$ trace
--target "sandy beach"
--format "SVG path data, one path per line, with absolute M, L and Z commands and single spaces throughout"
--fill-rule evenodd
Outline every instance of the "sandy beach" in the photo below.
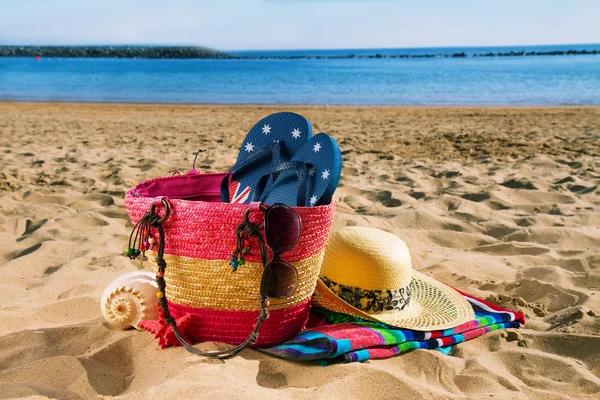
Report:
M 219 398 L 302 399 L 323 398 L 484 399 L 593 399 L 600 394 L 600 107 L 527 108 L 337 107 L 133 105 L 0 102 L 0 398 L 45 398 L 78 399 L 111 398 L 146 399 Z M 376 227 L 394 233 L 407 242 L 416 269 L 465 292 L 525 314 L 528 322 L 524 329 L 491 332 L 475 340 L 457 345 L 448 357 L 436 351 L 417 350 L 390 359 L 324 367 L 309 363 L 292 363 L 251 350 L 226 363 L 193 356 L 180 347 L 161 350 L 148 332 L 113 330 L 101 317 L 99 300 L 106 285 L 121 274 L 150 266 L 123 256 L 132 225 L 122 204 L 126 190 L 143 180 L 193 168 L 194 151 L 205 149 L 195 166 L 202 171 L 226 171 L 233 165 L 243 138 L 256 121 L 270 113 L 286 110 L 300 113 L 313 123 L 313 133 L 324 131 L 338 140 L 344 159 L 343 179 L 335 195 L 337 203 L 334 230 L 349 225 Z M 202 344 L 201 349 L 215 349 L 215 344 Z

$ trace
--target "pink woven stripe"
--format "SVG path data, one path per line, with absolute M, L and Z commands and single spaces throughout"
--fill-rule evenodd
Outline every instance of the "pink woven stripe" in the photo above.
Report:
M 258 315 L 258 311 L 241 311 L 219 310 L 189 307 L 169 302 L 169 309 L 173 317 L 177 318 L 187 314 L 191 315 L 193 321 L 185 333 L 191 339 L 196 342 L 202 342 L 213 341 L 234 344 L 242 343 L 252 331 Z M 262 325 L 259 331 L 259 337 L 257 343 L 253 346 L 268 346 L 281 343 L 293 337 L 304 329 L 309 315 L 310 299 L 305 302 L 282 310 L 270 311 L 270 316 Z
M 243 220 L 243 214 L 249 205 L 199 201 L 191 201 L 176 199 L 169 199 L 171 206 L 171 213 L 167 221 L 163 225 L 165 232 L 165 253 L 173 255 L 210 260 L 229 260 L 235 241 L 235 229 Z M 295 208 L 301 216 L 303 230 L 300 242 L 294 249 L 284 253 L 283 257 L 286 261 L 293 262 L 312 256 L 324 249 L 333 220 L 335 205 L 333 201 L 330 205 L 306 208 L 300 207 Z M 136 187 L 127 193 L 125 200 L 125 206 L 134 225 L 149 209 L 154 199 L 150 197 L 136 197 Z M 254 245 L 247 257 L 247 261 L 260 262 L 258 246 Z M 264 216 L 260 213 L 252 213 L 250 220 L 261 224 Z M 163 206 L 156 206 L 157 211 L 162 214 Z M 158 178 L 164 181 L 180 177 L 175 177 Z M 149 183 L 145 182 L 137 186 L 150 187 Z M 144 192 L 148 195 L 158 193 Z
M 130 197 L 153 198 L 159 196 L 165 196 L 171 198 L 216 202 L 220 202 L 220 183 L 227 173 L 199 173 L 191 170 L 188 174 L 155 178 L 138 184 L 127 193 L 126 197 Z

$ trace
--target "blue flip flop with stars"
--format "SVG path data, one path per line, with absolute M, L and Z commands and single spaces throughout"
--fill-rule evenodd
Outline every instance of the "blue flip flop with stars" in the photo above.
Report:
M 300 115 L 290 112 L 280 112 L 268 116 L 260 120 L 248 133 L 241 146 L 236 163 L 230 170 L 223 182 L 221 188 L 221 201 L 233 203 L 248 203 L 259 198 L 262 193 L 256 193 L 258 181 L 264 176 L 268 176 L 283 162 L 289 161 L 306 143 L 312 134 L 312 128 L 310 122 Z
M 308 140 L 300 150 L 289 161 L 281 162 L 274 172 L 275 179 L 267 183 L 260 200 L 266 204 L 282 203 L 291 206 L 312 206 L 329 204 L 340 180 L 342 165 L 342 158 L 340 149 L 335 139 L 324 133 L 319 133 Z

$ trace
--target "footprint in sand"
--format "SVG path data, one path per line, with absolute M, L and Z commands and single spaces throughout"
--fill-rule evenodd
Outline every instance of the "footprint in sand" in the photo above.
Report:
M 502 186 L 513 189 L 515 189 L 536 190 L 537 189 L 533 184 L 532 182 L 525 178 L 521 178 L 519 179 L 513 178 L 501 183 Z
M 20 219 L 16 221 L 15 232 L 17 235 L 22 232 L 20 236 L 16 239 L 17 243 L 27 238 L 36 231 L 46 224 L 47 219 L 38 220 L 24 219 Z
M 486 192 L 481 192 L 479 193 L 470 193 L 462 194 L 460 197 L 467 200 L 475 202 L 482 202 L 486 200 L 490 199 L 490 193 Z
M 517 231 L 518 229 L 505 226 L 494 226 L 496 227 L 492 227 L 487 231 L 484 233 L 487 235 L 495 238 L 498 239 L 513 233 Z
M 91 215 L 79 214 L 78 215 L 63 217 L 55 220 L 60 224 L 61 228 L 67 228 L 72 229 L 76 231 L 86 228 L 105 226 L 109 225 L 109 223 L 101 219 Z
M 262 387 L 272 389 L 299 388 L 304 389 L 308 387 L 312 387 L 316 388 L 338 379 L 343 379 L 348 372 L 341 369 L 336 370 L 332 369 L 326 374 L 315 374 L 312 368 L 307 368 L 307 366 L 301 363 L 282 363 L 277 360 L 260 356 L 259 368 L 256 378 L 256 383 Z
M 558 180 L 557 180 L 552 183 L 556 184 L 560 184 L 574 182 L 575 180 L 572 176 L 568 176 L 562 179 Z
M 569 185 L 568 188 L 571 192 L 581 194 L 587 194 L 595 192 L 598 188 L 598 186 L 587 187 L 582 185 Z
M 358 170 L 357 168 L 351 167 L 343 167 L 342 174 L 342 176 L 357 176 L 359 175 Z
M 497 244 L 493 244 L 482 246 L 476 247 L 471 250 L 475 251 L 493 255 L 512 256 L 529 255 L 535 256 L 549 253 L 550 249 L 540 246 L 518 245 L 514 243 L 501 243 Z
M 498 365 L 503 365 L 510 374 L 513 380 L 518 380 L 520 386 L 535 387 L 541 388 L 558 385 L 566 393 L 585 393 L 589 395 L 597 394 L 600 390 L 600 384 L 597 377 L 587 370 L 585 366 L 575 360 L 568 358 L 559 358 L 550 354 L 529 353 L 525 353 L 521 350 L 514 349 L 509 351 L 507 350 L 501 352 L 497 355 L 498 359 Z
M 155 167 L 157 163 L 157 161 L 156 160 L 146 159 L 140 159 L 139 161 L 138 159 L 139 165 L 131 165 L 132 168 L 139 168 L 142 172 L 148 171 Z
M 44 276 L 50 275 L 56 272 L 61 269 L 64 264 L 61 264 L 49 267 L 48 267 L 43 271 Z
M 125 391 L 129 386 L 134 375 L 135 369 L 133 365 L 136 355 L 132 342 L 132 338 L 123 338 L 111 344 L 88 356 L 79 359 L 86 371 L 89 383 L 99 395 L 115 396 Z
M 110 206 L 114 204 L 114 200 L 111 196 L 99 193 L 94 193 L 83 196 L 75 197 L 75 201 L 69 203 L 69 206 L 77 211 L 83 211 Z
M 41 248 L 42 244 L 43 243 L 38 243 L 34 245 L 27 248 L 10 253 L 7 254 L 7 259 L 10 260 L 18 259 L 18 258 L 26 256 L 32 253 Z
M 457 177 L 462 175 L 463 174 L 459 171 L 443 171 L 441 172 L 432 174 L 431 176 L 435 178 L 447 178 L 449 179 Z
M 411 190 L 408 194 L 410 196 L 417 200 L 424 198 L 427 195 L 423 192 L 420 192 Z
M 392 193 L 389 191 L 381 191 L 375 195 L 374 200 L 379 202 L 386 207 L 397 207 L 401 205 L 401 200 L 392 198 Z
M 24 193 L 23 198 L 27 203 L 36 204 L 49 204 L 68 205 L 72 202 L 72 198 L 69 196 L 51 195 L 47 195 L 39 194 L 35 192 L 27 191 L 29 192 Z
M 506 291 L 509 291 L 515 296 L 523 298 L 528 303 L 538 303 L 544 306 L 551 313 L 570 308 L 582 305 L 589 297 L 580 291 L 566 288 L 560 283 L 543 281 L 537 278 L 524 278 L 513 284 L 506 285 Z
M 377 192 L 363 191 L 359 191 L 359 196 L 352 195 L 344 197 L 343 201 L 350 205 L 353 208 L 358 208 L 364 206 L 368 207 L 370 203 L 365 202 L 364 198 L 368 199 L 369 201 L 382 203 L 381 204 L 386 207 L 397 207 L 401 205 L 401 201 L 392 197 L 392 192 L 385 190 Z
M 529 227 L 535 225 L 535 219 L 531 218 L 520 218 L 516 220 L 515 221 L 515 222 L 518 226 L 523 227 Z
M 94 398 L 99 395 L 117 396 L 128 388 L 135 372 L 133 362 L 136 357 L 137 346 L 133 344 L 131 332 L 107 330 L 101 323 L 88 326 L 50 328 L 20 332 L 4 336 L 0 341 L 1 348 L 14 349 L 3 353 L 0 363 L 4 367 L 3 380 L 19 384 L 10 387 L 9 397 L 19 397 L 28 386 L 34 388 L 31 394 L 38 394 L 55 398 Z M 87 377 L 84 384 L 73 385 L 81 376 Z M 23 347 L 30 350 L 22 353 Z M 97 349 L 90 353 L 90 347 Z M 152 339 L 139 337 L 138 339 Z

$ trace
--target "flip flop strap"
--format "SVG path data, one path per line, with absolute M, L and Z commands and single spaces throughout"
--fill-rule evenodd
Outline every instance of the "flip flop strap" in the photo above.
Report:
M 236 170 L 227 174 L 222 180 L 220 192 L 221 202 L 228 203 L 230 202 L 229 195 L 229 183 L 234 174 L 241 171 L 246 170 L 252 167 L 267 156 L 269 155 L 273 156 L 271 162 L 272 166 L 276 166 L 280 163 L 282 143 L 275 142 L 274 143 L 268 144 L 262 146 L 242 163 L 240 165 Z
M 297 194 L 297 206 L 304 207 L 307 203 L 307 198 L 312 191 L 313 184 L 312 180 L 308 179 L 308 172 L 309 164 L 301 161 L 287 161 L 281 163 L 274 169 L 272 173 L 264 175 L 259 181 L 257 185 L 257 191 L 254 193 L 252 201 L 259 201 L 270 177 L 276 174 L 288 171 L 296 171 L 298 179 Z

